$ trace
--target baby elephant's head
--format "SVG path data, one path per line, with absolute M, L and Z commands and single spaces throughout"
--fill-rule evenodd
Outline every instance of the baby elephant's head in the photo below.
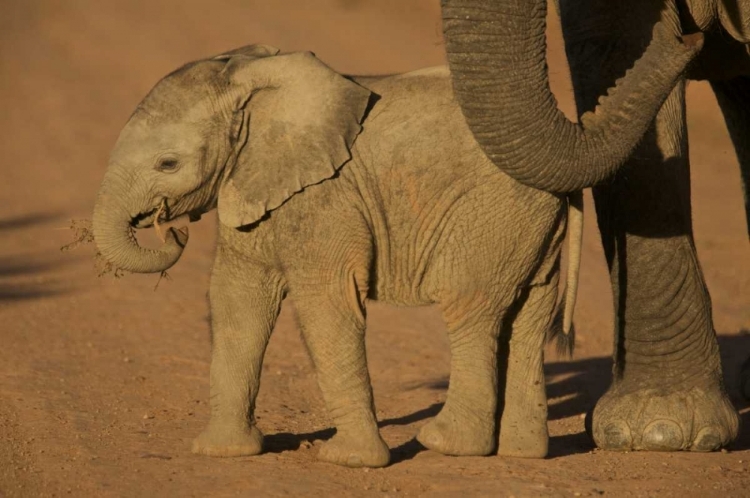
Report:
M 184 66 L 160 81 L 140 104 L 122 131 L 114 148 L 96 203 L 93 219 L 94 236 L 101 255 L 116 267 L 133 272 L 161 272 L 178 261 L 187 240 L 187 229 L 170 229 L 161 248 L 153 251 L 139 246 L 131 230 L 187 215 L 193 220 L 218 205 L 220 222 L 231 227 L 242 227 L 253 223 L 303 189 L 331 177 L 351 157 L 350 148 L 361 129 L 360 125 L 370 98 L 369 91 L 333 71 L 309 53 L 278 55 L 278 50 L 268 46 L 254 45 Z

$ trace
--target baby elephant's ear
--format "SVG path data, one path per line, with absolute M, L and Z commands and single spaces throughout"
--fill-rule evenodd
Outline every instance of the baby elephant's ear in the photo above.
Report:
M 334 176 L 339 168 L 351 158 L 350 149 L 361 129 L 361 123 L 371 95 L 368 90 L 336 73 L 310 53 L 295 53 L 258 59 L 238 55 L 229 61 L 224 72 L 229 82 L 229 95 L 236 109 L 233 143 L 240 149 L 233 168 L 230 164 L 219 191 L 218 208 L 220 221 L 231 228 L 252 224 L 302 190 Z

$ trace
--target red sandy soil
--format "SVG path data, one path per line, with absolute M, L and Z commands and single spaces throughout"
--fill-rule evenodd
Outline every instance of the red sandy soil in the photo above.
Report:
M 202 1 L 4 0 L 0 15 L 0 144 L 2 166 L 0 230 L 0 496 L 155 496 L 296 495 L 343 496 L 373 495 L 486 496 L 738 496 L 750 494 L 750 429 L 729 451 L 711 454 L 617 453 L 595 450 L 583 430 L 583 415 L 605 390 L 611 376 L 612 310 L 608 279 L 589 200 L 578 316 L 579 346 L 571 362 L 549 351 L 547 365 L 551 439 L 548 459 L 453 458 L 422 450 L 411 438 L 444 402 L 449 360 L 443 324 L 433 308 L 403 309 L 370 305 L 368 352 L 382 434 L 394 451 L 394 464 L 381 470 L 347 469 L 315 461 L 319 445 L 332 431 L 289 305 L 282 314 L 266 358 L 258 405 L 259 425 L 267 435 L 268 453 L 258 457 L 215 459 L 190 454 L 190 443 L 208 421 L 209 340 L 206 295 L 216 224 L 212 215 L 192 227 L 191 241 L 181 261 L 155 291 L 156 275 L 96 278 L 89 247 L 62 254 L 58 248 L 72 239 L 65 227 L 71 218 L 89 218 L 112 144 L 137 103 L 159 78 L 185 62 L 258 41 L 289 50 L 311 50 L 339 71 L 358 74 L 400 72 L 444 63 L 438 0 Z M 750 353 L 750 265 L 736 161 L 715 101 L 706 83 L 689 84 L 696 243 L 711 294 L 730 392 L 746 423 L 750 415 L 738 395 L 735 380 L 740 361 Z M 557 25 L 550 25 L 550 61 L 555 91 L 565 112 L 572 114 L 571 89 Z

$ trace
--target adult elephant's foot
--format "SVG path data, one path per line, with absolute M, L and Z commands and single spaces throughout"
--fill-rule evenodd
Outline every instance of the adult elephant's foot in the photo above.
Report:
M 617 383 L 600 399 L 591 415 L 589 430 L 598 447 L 610 450 L 676 451 L 680 450 L 701 451 L 715 451 L 736 439 L 739 423 L 739 418 L 724 390 L 720 380 L 714 379 L 710 381 L 703 380 L 697 385 L 685 385 L 671 389 L 638 388 L 624 380 Z
M 262 453 L 263 434 L 254 426 L 238 428 L 233 426 L 225 426 L 217 424 L 209 424 L 209 427 L 205 430 L 193 441 L 192 452 L 214 457 L 225 457 L 248 456 L 256 455 Z
M 417 439 L 420 443 L 429 449 L 446 455 L 463 456 L 480 456 L 489 455 L 495 449 L 494 430 L 494 415 L 489 415 L 483 419 L 470 418 L 454 412 L 447 403 L 434 419 L 422 427 L 418 434 Z
M 373 433 L 353 433 L 340 431 L 321 447 L 318 455 L 318 459 L 326 462 L 349 467 L 386 467 L 390 461 L 390 452 L 388 447 L 377 432 Z

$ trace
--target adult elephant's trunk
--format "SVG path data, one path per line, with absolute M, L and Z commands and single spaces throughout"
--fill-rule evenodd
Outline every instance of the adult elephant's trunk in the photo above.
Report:
M 101 255 L 116 267 L 127 271 L 141 273 L 152 273 L 164 271 L 173 265 L 180 257 L 188 238 L 187 228 L 167 230 L 165 243 L 160 249 L 154 250 L 140 247 L 132 231 L 131 222 L 132 218 L 136 213 L 129 210 L 122 193 L 131 189 L 115 187 L 110 177 L 105 179 L 99 192 L 93 215 L 93 228 L 94 238 Z
M 702 35 L 692 35 L 681 40 L 668 34 L 666 26 L 659 25 L 655 32 L 655 38 L 642 57 L 609 95 L 602 100 L 594 113 L 588 113 L 581 117 L 582 126 L 569 122 L 558 108 L 548 82 L 545 32 L 546 0 L 442 0 L 444 34 L 455 93 L 474 136 L 488 157 L 507 174 L 527 185 L 554 192 L 570 192 L 593 186 L 610 177 L 632 152 L 688 64 L 701 49 Z

